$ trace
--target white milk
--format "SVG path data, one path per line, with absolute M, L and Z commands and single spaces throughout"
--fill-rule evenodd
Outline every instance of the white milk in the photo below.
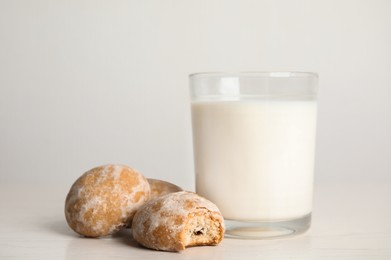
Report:
M 192 113 L 196 179 L 196 192 L 217 204 L 225 219 L 256 221 L 287 220 L 301 217 L 311 213 L 314 159 L 317 102 L 312 100 L 287 100 L 283 101 L 269 100 L 251 100 L 247 101 L 196 101 L 192 103 Z

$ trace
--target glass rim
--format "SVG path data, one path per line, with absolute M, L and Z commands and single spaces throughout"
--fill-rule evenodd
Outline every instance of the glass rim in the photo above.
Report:
M 310 77 L 319 78 L 318 73 L 314 72 L 298 71 L 279 71 L 274 71 L 231 71 L 233 72 L 227 71 L 203 72 L 192 73 L 188 75 L 190 79 L 194 78 L 203 77 L 221 77 L 219 78 L 228 77 L 241 77 L 246 76 L 250 77 L 269 78 L 299 78 Z

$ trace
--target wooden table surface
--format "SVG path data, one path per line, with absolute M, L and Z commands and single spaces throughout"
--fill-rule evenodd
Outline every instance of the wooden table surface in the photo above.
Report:
M 101 239 L 88 239 L 77 236 L 66 224 L 63 211 L 64 201 L 69 187 L 48 184 L 42 185 L 0 184 L 0 259 L 155 259 L 300 259 L 366 259 L 391 259 L 391 187 L 390 183 L 349 183 L 320 184 L 315 186 L 313 221 L 310 231 L 302 235 L 292 238 L 268 240 L 250 240 L 224 239 L 220 245 L 215 247 L 199 247 L 189 248 L 180 253 L 159 252 L 142 248 L 132 239 L 129 230 L 122 231 L 114 236 Z

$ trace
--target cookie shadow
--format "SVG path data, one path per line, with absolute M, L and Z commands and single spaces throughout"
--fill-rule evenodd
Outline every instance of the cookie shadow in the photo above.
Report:
M 43 228 L 52 233 L 56 233 L 54 234 L 70 237 L 80 237 L 79 235 L 73 232 L 67 224 L 65 220 L 55 220 L 51 221 L 48 221 L 42 224 L 42 228 Z
M 104 240 L 109 239 L 115 240 L 117 243 L 135 248 L 144 249 L 144 248 L 135 241 L 132 235 L 131 229 L 127 228 L 119 231 L 111 235 L 100 237 L 102 238 L 91 238 L 85 237 L 76 233 L 69 227 L 65 221 L 53 221 L 55 222 L 48 223 L 44 226 L 51 231 L 60 235 L 66 236 L 74 238 L 97 240 L 102 239 Z
M 126 228 L 117 232 L 110 236 L 113 238 L 113 239 L 124 245 L 134 247 L 132 248 L 144 249 L 146 249 L 136 242 L 132 235 L 131 229 L 130 228 Z
M 67 224 L 65 220 L 59 220 L 46 221 L 40 225 L 41 227 L 50 233 L 62 236 L 65 236 L 69 238 L 74 238 L 69 241 L 73 242 L 81 243 L 79 239 L 86 240 L 98 240 L 103 239 L 101 240 L 111 239 L 115 241 L 119 245 L 130 247 L 134 249 L 141 250 L 145 250 L 156 251 L 154 250 L 148 249 L 142 246 L 136 242 L 132 235 L 131 229 L 127 228 L 119 231 L 111 235 L 106 236 L 99 238 L 88 238 L 78 234 L 73 231 Z

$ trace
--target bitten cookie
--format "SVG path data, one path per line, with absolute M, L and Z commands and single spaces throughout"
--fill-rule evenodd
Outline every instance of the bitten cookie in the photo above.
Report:
M 145 204 L 138 210 L 133 219 L 132 228 L 133 236 L 136 241 L 145 247 L 157 250 L 172 251 L 180 251 L 190 246 L 213 245 L 219 244 L 223 238 L 224 232 L 225 231 L 223 218 L 219 210 L 215 204 L 196 194 L 191 192 L 181 191 L 182 192 L 171 193 L 151 200 Z
M 150 196 L 150 187 L 146 178 L 130 167 L 118 165 L 106 165 L 91 169 L 82 175 L 72 186 L 66 198 L 65 207 L 65 216 L 69 226 L 76 232 L 87 237 L 98 237 L 111 234 L 129 225 L 136 211 Z
M 151 191 L 151 199 L 154 198 L 171 193 L 176 192 L 184 190 L 183 189 L 171 183 L 164 181 L 155 179 L 151 179 L 149 178 L 147 179 L 150 185 Z

